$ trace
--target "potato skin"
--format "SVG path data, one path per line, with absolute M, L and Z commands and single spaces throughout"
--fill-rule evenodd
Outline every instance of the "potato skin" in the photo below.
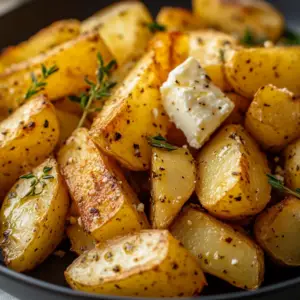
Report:
M 46 184 L 41 195 L 24 197 L 30 189 L 31 179 L 19 179 L 10 191 L 5 199 L 1 209 L 1 222 L 0 235 L 3 239 L 1 245 L 5 263 L 8 267 L 18 272 L 22 272 L 31 270 L 44 261 L 56 248 L 63 238 L 65 221 L 69 206 L 69 199 L 67 191 L 62 178 L 59 172 L 58 166 L 54 158 L 49 158 L 32 171 L 39 176 L 43 173 L 44 166 L 53 168 L 49 173 L 54 178 L 45 180 Z
M 147 219 L 143 211 L 138 211 L 137 207 L 140 203 L 135 194 L 127 182 L 118 166 L 101 152 L 96 146 L 90 138 L 87 129 L 81 128 L 73 133 L 64 146 L 58 153 L 58 161 L 60 166 L 61 172 L 65 179 L 72 198 L 78 208 L 84 230 L 89 233 L 97 240 L 102 242 L 115 236 L 149 227 Z
M 300 137 L 299 129 L 300 119 L 300 99 L 295 97 L 294 94 L 285 89 L 279 89 L 272 85 L 267 85 L 259 89 L 254 98 L 247 112 L 245 122 L 245 126 L 247 130 L 260 144 L 265 149 L 270 151 L 277 152 L 286 146 L 292 141 Z
M 190 296 L 200 293 L 203 287 L 206 283 L 205 278 L 196 260 L 168 231 L 152 230 L 145 230 L 140 232 L 116 239 L 108 242 L 109 244 L 101 246 L 83 254 L 69 266 L 65 273 L 66 280 L 73 289 L 89 292 L 112 295 L 127 296 L 163 297 Z
M 122 1 L 108 6 L 82 22 L 81 31 L 86 32 L 97 30 L 110 50 L 120 66 L 127 62 L 132 56 L 139 57 L 144 54 L 149 40 L 152 36 L 147 24 L 153 22 L 152 16 L 145 5 L 139 1 Z
M 205 70 L 207 74 L 211 79 L 215 85 L 216 85 L 223 91 L 228 91 L 233 90 L 229 83 L 225 75 L 225 71 L 224 67 L 225 61 L 224 61 L 227 51 L 238 45 L 237 41 L 234 37 L 219 31 L 213 30 L 198 30 L 189 32 L 189 56 L 192 56 L 197 59 Z
M 170 229 L 172 234 L 183 243 L 184 247 L 190 251 L 198 260 L 204 272 L 209 273 L 222 279 L 239 288 L 252 290 L 258 288 L 261 284 L 264 278 L 264 256 L 263 252 L 249 237 L 228 225 L 219 221 L 202 210 L 195 206 L 187 206 L 174 222 Z
M 185 31 L 194 30 L 198 29 L 203 28 L 203 24 L 200 18 L 196 17 L 192 12 L 187 9 L 175 7 L 162 7 L 159 12 L 156 19 L 157 23 L 162 24 L 165 26 L 168 31 Z
M 264 48 L 240 49 L 234 50 L 224 58 L 226 58 L 225 70 L 227 79 L 235 91 L 245 97 L 252 99 L 258 89 L 265 85 L 272 84 L 279 88 L 286 88 L 297 95 L 300 93 L 300 84 L 297 79 L 300 75 L 300 47 L 275 47 L 271 48 Z
M 300 140 L 298 139 L 293 143 L 287 146 L 285 150 L 284 151 L 284 157 L 285 163 L 284 167 L 286 184 L 289 187 L 294 190 L 300 187 Z
M 151 192 L 151 207 L 150 212 L 153 228 L 164 229 L 168 228 L 184 204 L 190 197 L 194 191 L 196 179 L 196 168 L 194 159 L 189 150 L 184 148 L 180 148 L 173 151 L 169 151 L 153 148 L 152 157 L 151 182 L 152 187 Z
M 0 132 L 2 133 L 0 137 L 0 202 L 19 176 L 25 173 L 45 160 L 55 147 L 59 139 L 60 132 L 59 125 L 53 105 L 43 96 L 39 96 L 26 103 L 6 119 L 0 123 Z
M 1 102 L 0 107 L 16 109 L 20 104 L 19 99 L 23 99 L 32 82 L 31 77 L 32 71 L 39 78 L 41 75 L 41 64 L 44 64 L 48 69 L 55 64 L 60 70 L 52 75 L 47 79 L 47 84 L 42 92 L 47 95 L 49 100 L 53 101 L 69 95 L 79 94 L 84 89 L 89 87 L 83 78 L 87 77 L 94 82 L 96 78 L 95 70 L 98 68 L 97 52 L 100 52 L 105 62 L 108 63 L 113 57 L 101 38 L 98 33 L 92 32 L 93 33 L 84 34 L 73 40 L 56 47 L 51 50 L 18 64 L 13 65 L 0 75 L 0 80 L 1 86 L 0 90 Z
M 291 266 L 300 266 L 300 255 L 299 251 L 300 243 L 298 238 L 300 230 L 300 203 L 298 198 L 290 196 L 284 200 L 268 209 L 258 216 L 254 226 L 254 231 L 256 239 L 259 244 L 271 257 L 274 261 L 282 265 Z
M 55 22 L 40 31 L 27 40 L 15 46 L 11 46 L 7 48 L 1 53 L 0 58 L 0 65 L 4 68 L 16 63 L 22 62 L 49 50 L 68 41 L 77 37 L 80 33 L 80 21 L 73 19 L 63 20 Z
M 249 216 L 255 215 L 263 210 L 270 200 L 271 187 L 268 183 L 266 174 L 270 172 L 265 155 L 260 150 L 255 142 L 248 134 L 241 125 L 227 125 L 220 130 L 202 149 L 199 154 L 197 160 L 198 164 L 196 192 L 200 202 L 210 213 L 222 219 L 231 220 L 243 219 Z
M 218 28 L 222 31 L 232 34 L 238 35 L 239 38 L 244 37 L 246 29 L 250 30 L 253 36 L 257 39 L 268 39 L 276 41 L 281 35 L 284 29 L 284 16 L 270 4 L 265 1 L 255 0 L 242 1 L 230 0 L 193 0 L 193 9 L 195 14 L 208 26 Z
M 169 125 L 169 121 L 163 108 L 161 102 L 159 89 L 161 82 L 158 75 L 158 68 L 155 63 L 153 52 L 149 52 L 137 65 L 130 73 L 123 83 L 106 102 L 102 110 L 95 119 L 90 130 L 90 134 L 97 145 L 105 152 L 116 159 L 123 165 L 130 170 L 139 171 L 147 170 L 150 168 L 151 154 L 151 148 L 148 142 L 147 137 L 159 134 L 165 136 Z

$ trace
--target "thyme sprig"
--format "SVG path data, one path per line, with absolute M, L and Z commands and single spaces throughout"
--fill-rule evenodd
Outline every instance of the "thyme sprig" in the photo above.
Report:
M 25 101 L 29 99 L 44 89 L 47 84 L 47 81 L 46 81 L 52 74 L 56 73 L 59 69 L 56 65 L 54 65 L 49 68 L 48 68 L 43 64 L 41 64 L 42 77 L 39 80 L 34 73 L 31 73 L 31 77 L 32 83 L 25 95 L 24 98 Z
M 261 39 L 256 38 L 251 30 L 252 29 L 247 28 L 244 33 L 244 35 L 240 40 L 241 44 L 251 47 L 252 46 L 260 46 L 264 44 L 264 42 L 268 39 L 264 38 L 259 38 Z
M 150 32 L 154 33 L 156 32 L 160 32 L 158 31 L 162 32 L 166 31 L 166 26 L 158 23 L 157 22 L 153 22 L 151 23 L 147 23 L 147 26 L 150 31 Z
M 30 188 L 29 190 L 22 199 L 26 198 L 27 197 L 40 195 L 44 190 L 44 189 L 47 185 L 46 180 L 49 180 L 54 178 L 54 176 L 50 175 L 49 174 L 49 173 L 52 169 L 52 167 L 45 166 L 43 169 L 43 172 L 41 176 L 37 177 L 35 174 L 31 173 L 30 173 L 20 176 L 20 179 L 32 179 L 31 183 L 30 184 Z
M 279 190 L 280 191 L 285 193 L 288 194 L 292 195 L 300 199 L 300 188 L 297 188 L 295 191 L 290 189 L 284 185 L 284 183 L 275 176 L 270 174 L 267 174 L 269 184 L 274 188 Z
M 115 60 L 111 60 L 106 66 L 103 59 L 99 51 L 97 55 L 98 62 L 97 79 L 97 83 L 93 82 L 86 77 L 85 81 L 89 86 L 90 88 L 88 92 L 84 92 L 77 96 L 70 96 L 69 98 L 71 101 L 79 103 L 82 109 L 83 109 L 83 113 L 79 123 L 77 127 L 78 128 L 82 127 L 88 114 L 88 113 L 98 111 L 103 107 L 96 108 L 92 108 L 92 105 L 95 100 L 102 101 L 102 104 L 104 104 L 103 99 L 110 96 L 110 90 L 117 84 L 114 82 L 109 82 L 108 79 L 111 72 L 117 64 Z
M 174 145 L 169 144 L 165 138 L 160 135 L 152 137 L 150 137 L 148 139 L 148 143 L 153 147 L 164 149 L 168 151 L 172 151 L 178 149 L 178 147 Z

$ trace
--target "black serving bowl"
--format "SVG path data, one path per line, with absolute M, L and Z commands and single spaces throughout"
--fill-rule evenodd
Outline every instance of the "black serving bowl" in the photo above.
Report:
M 0 18 L 0 49 L 17 43 L 27 38 L 40 29 L 48 25 L 53 21 L 64 18 L 75 18 L 84 19 L 96 11 L 116 1 L 102 0 L 37 0 L 26 4 L 20 8 Z M 95 299 L 119 299 L 122 297 L 117 297 L 82 293 L 68 288 L 63 276 L 63 272 L 75 257 L 72 253 L 68 252 L 64 258 L 52 256 L 35 270 L 27 274 L 20 274 L 8 269 L 2 264 L 0 264 L 0 289 L 1 289 L 21 299 L 65 300 L 78 299 L 82 300 Z M 216 278 L 208 276 L 209 287 L 205 288 L 200 300 L 264 299 L 281 300 L 285 298 L 291 300 L 296 299 L 300 299 L 300 268 L 279 268 L 275 267 L 267 261 L 267 270 L 264 285 L 259 290 L 251 292 L 238 290 L 226 283 Z M 273 0 L 272 2 L 284 13 L 288 21 L 289 27 L 296 27 L 298 22 L 297 17 L 300 16 L 300 1 L 296 0 Z M 155 15 L 162 5 L 168 5 L 186 7 L 190 6 L 190 0 L 144 0 L 146 4 Z M 70 247 L 66 241 L 59 247 L 67 251 Z M 134 299 L 125 297 L 122 299 Z

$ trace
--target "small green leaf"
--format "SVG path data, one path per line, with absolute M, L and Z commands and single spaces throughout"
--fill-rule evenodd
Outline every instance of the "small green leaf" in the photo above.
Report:
M 279 180 L 276 176 L 269 174 L 267 174 L 269 184 L 274 188 L 286 193 L 294 196 L 300 199 L 300 188 L 298 188 L 294 191 L 285 186 L 283 182 Z
M 43 173 L 47 174 L 48 173 L 54 168 L 52 167 L 45 166 L 43 169 Z
M 148 23 L 147 26 L 152 33 L 158 32 L 159 31 L 161 32 L 166 31 L 166 26 L 158 23 L 156 22 L 152 22 L 154 23 Z
M 30 173 L 23 175 L 18 178 L 22 179 L 30 179 L 35 177 L 35 175 L 31 173 Z
M 47 179 L 54 179 L 54 176 L 50 175 L 46 175 L 42 176 L 42 179 L 46 180 Z
M 159 135 L 160 136 L 150 137 L 148 138 L 148 142 L 152 147 L 161 148 L 166 150 L 171 151 L 178 149 L 178 147 L 174 145 L 169 144 L 165 138 Z

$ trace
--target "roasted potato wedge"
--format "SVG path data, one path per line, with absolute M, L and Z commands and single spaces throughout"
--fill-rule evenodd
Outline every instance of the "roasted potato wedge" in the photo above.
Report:
M 119 65 L 121 65 L 134 55 L 136 57 L 142 55 L 146 48 L 149 40 L 151 38 L 152 34 L 147 25 L 153 22 L 151 15 L 145 5 L 138 1 L 124 1 L 119 3 L 113 4 L 101 10 L 91 17 L 82 22 L 82 32 L 88 32 L 95 29 L 99 31 L 99 33 L 116 59 Z
M 5 263 L 10 269 L 20 272 L 31 270 L 45 260 L 55 249 L 62 240 L 64 233 L 64 225 L 69 206 L 69 200 L 67 191 L 62 178 L 59 172 L 57 163 L 54 158 L 49 158 L 36 168 L 29 174 L 23 178 L 18 180 L 5 198 L 1 211 L 0 234 L 2 238 L 1 245 Z
M 67 235 L 70 240 L 71 244 L 71 251 L 75 252 L 76 254 L 80 255 L 86 251 L 95 248 L 96 242 L 96 241 L 91 235 L 84 231 L 83 227 L 82 227 L 77 223 L 69 226 L 68 227 L 66 231 Z
M 199 30 L 197 31 L 193 31 L 189 33 L 189 56 L 192 56 L 197 59 L 205 70 L 208 75 L 212 80 L 214 84 L 218 86 L 221 90 L 225 91 L 229 91 L 232 89 L 227 80 L 225 75 L 224 62 L 225 53 L 238 44 L 237 40 L 234 37 L 224 33 L 213 30 Z
M 295 190 L 300 187 L 300 141 L 298 138 L 298 140 L 288 146 L 284 151 L 285 166 L 284 168 L 285 174 L 285 178 L 287 186 Z
M 7 69 L 0 76 L 0 92 L 1 100 L 0 107 L 10 108 L 13 109 L 22 104 L 25 95 L 32 83 L 32 79 L 31 74 L 34 73 L 39 80 L 42 74 L 41 64 L 44 64 L 48 69 L 54 65 L 58 67 L 59 71 L 53 74 L 47 79 L 47 84 L 41 92 L 48 95 L 49 100 L 56 100 L 68 95 L 77 94 L 88 86 L 84 79 L 86 77 L 94 81 L 96 78 L 96 72 L 98 65 L 97 52 L 100 52 L 106 64 L 113 58 L 111 54 L 98 33 L 91 33 L 80 36 L 76 39 L 66 43 L 27 61 L 14 65 Z
M 9 66 L 29 59 L 47 51 L 53 48 L 77 37 L 80 33 L 80 21 L 71 19 L 69 20 L 63 20 L 55 22 L 49 26 L 43 29 L 34 35 L 28 40 L 23 42 L 16 46 L 12 46 L 7 48 L 1 53 L 0 58 L 0 65 L 2 69 Z
M 140 232 L 116 239 L 83 254 L 71 264 L 65 272 L 65 276 L 67 281 L 73 289 L 89 292 L 125 296 L 171 297 L 180 296 L 190 296 L 200 293 L 203 287 L 206 283 L 204 275 L 195 258 L 175 240 L 167 230 L 145 230 Z
M 266 175 L 269 171 L 267 161 L 265 156 L 259 149 L 256 143 L 240 125 L 227 125 L 220 130 L 204 147 L 200 152 L 197 159 L 198 164 L 196 192 L 201 203 L 211 214 L 223 219 L 242 219 L 246 217 L 255 215 L 263 210 L 269 202 L 271 189 Z
M 232 92 L 228 92 L 230 93 L 225 93 L 228 98 L 235 104 L 235 106 L 230 116 L 226 119 L 225 124 L 244 124 L 245 116 L 248 109 L 251 103 L 249 99 Z
M 77 115 L 73 114 L 63 111 L 57 109 L 56 112 L 57 117 L 59 121 L 60 127 L 60 134 L 59 145 L 63 145 L 66 140 L 70 137 L 72 133 L 76 128 L 78 124 L 80 119 Z
M 264 278 L 264 256 L 263 252 L 250 238 L 226 224 L 219 221 L 196 207 L 186 207 L 175 221 L 170 230 L 173 235 L 183 243 L 184 247 L 190 251 L 193 255 L 197 257 L 203 271 L 216 276 L 239 288 L 252 290 L 258 288 L 261 284 Z
M 165 136 L 169 125 L 169 120 L 165 113 L 160 100 L 160 93 L 159 89 L 161 82 L 158 75 L 158 68 L 154 60 L 153 52 L 149 52 L 137 65 L 126 78 L 124 82 L 106 102 L 102 110 L 95 119 L 92 125 L 90 132 L 93 139 L 102 150 L 122 163 L 126 168 L 137 171 L 149 169 L 151 158 L 151 148 L 148 143 L 147 137 L 159 134 Z
M 117 165 L 100 152 L 89 136 L 88 131 L 84 128 L 80 128 L 74 132 L 72 136 L 67 141 L 65 146 L 58 152 L 58 161 L 60 165 L 61 171 L 66 181 L 72 198 L 79 210 L 84 230 L 89 233 L 97 240 L 102 242 L 115 236 L 149 227 L 144 211 L 137 209 L 139 202 L 136 195 L 126 181 L 121 171 Z
M 262 145 L 264 149 L 271 151 L 278 151 L 300 136 L 299 128 L 300 120 L 300 98 L 296 98 L 294 94 L 285 89 L 279 89 L 272 85 L 267 85 L 258 90 L 247 112 L 245 122 L 245 126 L 249 133 Z
M 151 183 L 152 187 L 151 192 L 151 219 L 153 228 L 164 229 L 168 228 L 184 204 L 190 197 L 194 191 L 196 180 L 196 168 L 194 159 L 188 149 L 182 148 L 172 151 L 168 151 L 156 148 L 153 148 L 152 157 L 152 162 Z
M 239 36 L 240 38 L 244 37 L 246 31 L 250 30 L 253 35 L 257 40 L 268 39 L 275 41 L 281 36 L 284 28 L 284 19 L 281 13 L 270 4 L 265 1 L 257 0 L 240 1 L 232 0 L 193 0 L 193 9 L 195 13 L 202 21 L 205 25 L 212 27 L 217 28 L 225 32 Z
M 300 75 L 300 47 L 274 47 L 272 48 L 263 48 L 241 49 L 229 51 L 225 56 L 226 63 L 225 66 L 226 77 L 230 84 L 236 92 L 248 98 L 252 99 L 258 89 L 265 85 L 272 84 L 279 88 L 286 88 L 297 95 L 300 94 L 300 84 L 297 79 Z
M 25 173 L 44 161 L 53 150 L 58 142 L 60 134 L 59 129 L 59 123 L 53 106 L 44 96 L 40 96 L 29 101 L 0 123 L 0 162 L 0 202 L 20 175 Z
M 300 255 L 299 251 L 300 243 L 299 239 L 300 227 L 300 204 L 299 199 L 292 197 L 287 197 L 285 200 L 271 207 L 260 215 L 255 222 L 254 230 L 256 239 L 259 244 L 272 258 L 274 260 L 280 264 L 291 266 L 300 266 Z
M 198 29 L 203 28 L 203 24 L 201 20 L 201 19 L 196 16 L 190 11 L 187 9 L 175 7 L 162 7 L 159 12 L 156 19 L 157 23 L 161 24 L 165 26 L 167 30 L 172 31 L 185 31 L 194 30 Z

